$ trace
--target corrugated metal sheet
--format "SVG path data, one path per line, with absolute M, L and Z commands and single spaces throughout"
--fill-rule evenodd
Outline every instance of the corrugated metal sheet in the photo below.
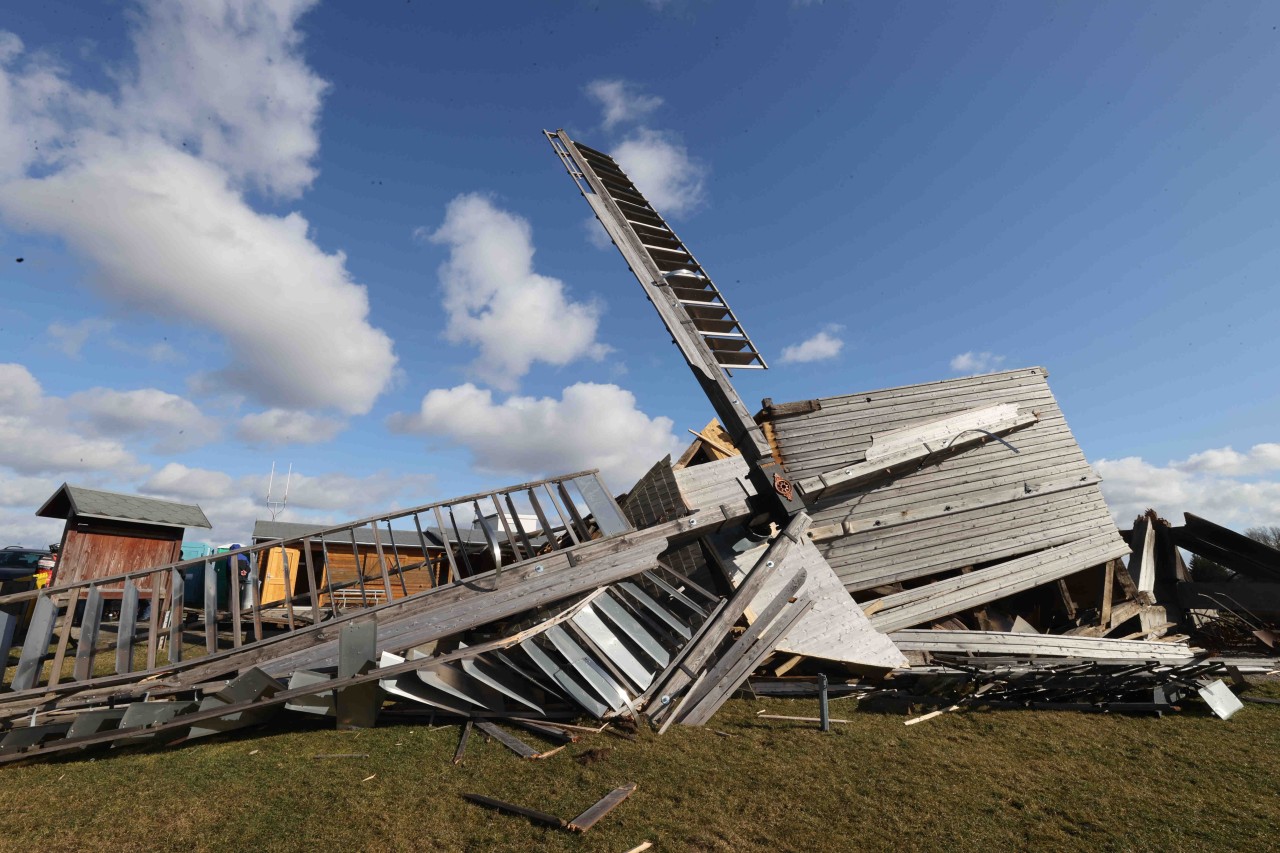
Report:
M 851 592 L 1028 553 L 1107 532 L 1119 537 L 1097 485 L 1097 478 L 1077 444 L 1047 384 L 1044 368 L 1029 368 L 981 376 L 823 398 L 817 411 L 773 420 L 772 433 L 776 447 L 794 480 L 825 473 L 863 457 L 874 438 L 969 410 L 1006 403 L 1016 404 L 1020 413 L 1037 413 L 1036 424 L 978 447 L 924 460 L 907 472 L 895 472 L 883 480 L 819 499 L 811 509 L 815 530 L 831 530 L 847 523 L 863 528 L 819 541 L 819 549 Z M 906 520 L 889 526 L 883 520 L 896 516 Z

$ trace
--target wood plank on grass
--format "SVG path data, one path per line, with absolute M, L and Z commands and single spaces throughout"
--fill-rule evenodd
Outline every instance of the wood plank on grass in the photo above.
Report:
M 630 796 L 637 789 L 637 783 L 632 782 L 619 787 L 607 794 L 593 805 L 582 813 L 568 822 L 567 828 L 575 832 L 584 833 L 596 823 Z

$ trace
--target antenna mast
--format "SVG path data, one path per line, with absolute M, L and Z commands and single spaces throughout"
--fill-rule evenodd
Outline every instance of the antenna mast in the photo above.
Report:
M 291 474 L 292 464 L 289 465 L 282 499 L 278 501 L 274 501 L 272 497 L 274 483 L 275 463 L 273 460 L 266 500 L 266 505 L 273 521 L 277 520 L 278 516 L 282 514 L 286 508 L 289 489 L 291 481 Z

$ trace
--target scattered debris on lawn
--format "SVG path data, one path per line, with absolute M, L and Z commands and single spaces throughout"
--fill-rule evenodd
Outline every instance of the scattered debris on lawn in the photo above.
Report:
M 477 794 L 466 793 L 462 795 L 467 800 L 499 811 L 525 817 L 536 823 L 580 833 L 585 833 L 600 820 L 628 798 L 637 788 L 636 783 L 629 783 L 613 790 L 576 817 L 568 821 L 544 812 Z M 642 845 L 639 849 L 648 849 Z
M 1015 707 L 1161 714 L 1201 700 L 1223 719 L 1238 711 L 1245 675 L 1275 670 L 1280 602 L 1280 552 L 1189 513 L 1178 528 L 1150 511 L 1119 532 L 1040 367 L 778 404 L 749 413 L 728 372 L 767 366 L 711 278 L 615 161 L 558 131 L 546 136 L 652 302 L 717 415 L 677 460 L 661 459 L 625 494 L 614 496 L 595 471 L 569 473 L 320 528 L 263 521 L 247 547 L 171 563 L 182 525 L 208 524 L 198 509 L 64 486 L 41 511 L 89 525 L 131 519 L 163 527 L 153 559 L 123 563 L 90 546 L 62 552 L 65 573 L 50 586 L 0 593 L 0 657 L 17 656 L 0 686 L 0 764 L 81 753 L 92 748 L 175 744 L 263 724 L 279 712 L 332 718 L 338 728 L 358 730 L 385 720 L 462 724 L 453 763 L 463 762 L 473 727 L 527 760 L 550 759 L 589 732 L 639 742 L 674 725 L 702 726 L 741 688 L 759 695 L 819 695 L 821 717 L 760 717 L 830 725 L 827 697 L 928 708 L 908 725 L 959 709 Z M 635 789 L 618 788 L 571 821 L 475 794 L 469 800 L 557 827 L 584 832 Z M 1213 561 L 1222 575 L 1197 579 L 1179 549 Z M 594 747 L 574 757 L 583 765 L 606 759 L 610 749 Z

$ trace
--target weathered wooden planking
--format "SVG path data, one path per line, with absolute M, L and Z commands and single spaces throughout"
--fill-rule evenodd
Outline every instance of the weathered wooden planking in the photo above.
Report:
M 1115 529 L 1106 520 L 1094 518 L 1082 520 L 1068 519 L 1050 527 L 1039 527 L 1032 525 L 1021 531 L 1006 531 L 960 543 L 952 551 L 913 559 L 907 554 L 895 561 L 891 558 L 882 564 L 875 564 L 868 573 L 852 577 L 842 575 L 841 579 L 850 591 L 865 590 L 902 580 L 928 576 L 953 568 L 959 568 L 976 563 L 1007 559 L 1070 543 L 1097 533 L 1109 533 Z M 829 562 L 836 562 L 828 557 Z
M 711 507 L 740 504 L 749 496 L 755 494 L 755 490 L 747 480 L 750 468 L 746 460 L 741 455 L 718 461 L 676 470 L 674 476 L 684 502 L 689 509 L 695 511 Z
M 556 828 L 565 828 L 566 824 L 564 820 L 556 816 L 533 809 L 509 803 L 482 795 L 464 792 L 463 797 L 471 802 L 503 812 L 519 815 L 539 823 Z
M 905 651 L 960 652 L 1012 656 L 1064 657 L 1091 660 L 1126 660 L 1174 662 L 1185 662 L 1193 658 L 1196 651 L 1183 643 L 1149 642 L 1061 635 L 1028 634 L 1020 632 L 909 629 L 894 631 L 890 636 L 897 647 Z
M 814 605 L 780 641 L 777 650 L 786 653 L 833 660 L 866 667 L 895 668 L 906 665 L 906 660 L 888 638 L 873 627 L 862 609 L 853 599 L 813 543 L 805 541 L 794 547 L 782 561 L 783 571 L 804 570 L 807 576 L 797 595 L 811 599 Z M 758 560 L 767 545 L 762 545 L 731 558 L 736 572 L 731 582 L 738 585 L 750 566 Z M 781 589 L 783 575 L 779 574 L 767 579 L 749 608 L 755 613 Z
M 1023 480 L 1016 485 L 991 488 L 973 498 L 965 496 L 945 503 L 922 506 L 914 506 L 874 516 L 854 515 L 847 517 L 840 523 L 810 528 L 810 538 L 818 543 L 848 535 L 875 531 L 879 535 L 892 528 L 905 524 L 961 515 L 974 510 L 1014 503 L 1041 495 L 1048 495 L 1097 484 L 1101 479 L 1090 474 L 1062 480 L 1032 483 Z
M 632 782 L 616 788 L 586 810 L 568 822 L 567 828 L 576 832 L 586 832 L 601 819 L 629 797 L 637 789 L 637 783 Z
M 811 519 L 802 511 L 792 519 L 787 528 L 774 539 L 757 559 L 751 570 L 747 572 L 735 592 L 726 603 L 701 626 L 699 633 L 667 668 L 655 678 L 649 694 L 661 697 L 661 708 L 669 708 L 669 702 L 684 691 L 711 661 L 713 655 L 733 626 L 751 604 L 760 589 L 770 577 L 779 573 L 784 559 L 791 549 L 804 543 Z
M 1037 413 L 1040 421 L 1008 437 L 1009 446 L 996 442 L 934 462 L 884 483 L 856 487 L 834 500 L 820 500 L 811 508 L 815 528 L 828 536 L 843 528 L 844 534 L 824 541 L 821 552 L 850 589 L 862 589 L 1018 555 L 1068 542 L 1093 530 L 1115 529 L 1096 484 L 1096 476 L 1081 453 L 1046 383 L 1044 371 L 1038 368 L 823 399 L 818 410 L 778 420 L 771 425 L 779 452 L 797 479 L 832 470 L 858 453 L 867 453 L 879 443 L 893 448 L 893 437 L 928 433 L 948 418 L 974 417 L 974 411 Z M 1059 501 L 1047 492 L 1008 500 L 1018 486 L 1081 480 Z M 948 507 L 966 507 L 954 515 Z
M 723 703 L 776 648 L 777 643 L 812 606 L 812 601 L 798 599 L 789 604 L 783 611 L 747 649 L 742 650 L 735 663 L 702 697 L 679 721 L 683 725 L 702 725 L 710 719 Z
M 896 631 L 984 604 L 1108 561 L 1127 551 L 1128 546 L 1114 533 L 1102 532 L 1084 539 L 974 572 L 884 597 L 881 609 L 870 617 L 872 624 L 882 631 Z
M 903 472 L 921 468 L 931 458 L 961 453 L 974 447 L 984 445 L 995 437 L 1030 427 L 1039 421 L 1035 413 L 1018 414 L 1013 403 L 962 412 L 949 419 L 904 430 L 890 432 L 883 446 L 875 437 L 860 461 L 852 461 L 796 483 L 811 501 L 829 491 L 842 491 L 877 479 L 896 476 Z

